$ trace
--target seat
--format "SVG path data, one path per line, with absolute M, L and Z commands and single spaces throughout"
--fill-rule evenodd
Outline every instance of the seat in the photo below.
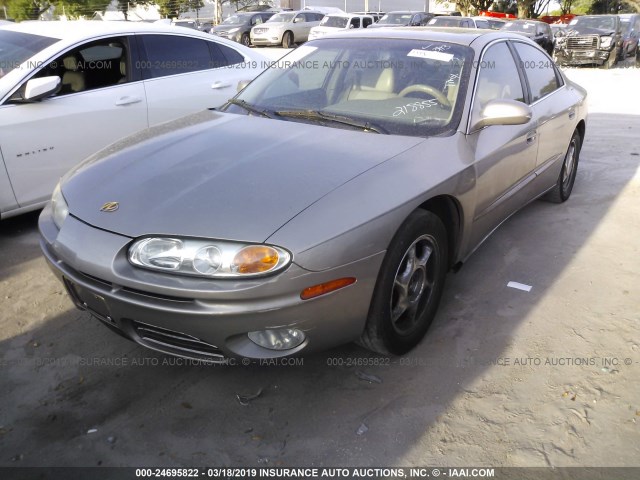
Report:
M 370 78 L 361 78 L 359 83 L 353 86 L 348 96 L 348 100 L 383 100 L 393 98 L 397 96 L 394 92 L 395 82 L 395 74 L 392 68 L 385 68 L 379 73 L 374 85 Z M 366 69 L 363 74 L 369 77 L 373 74 L 375 74 L 379 71 L 375 69 Z M 370 82 L 370 85 L 366 85 Z
M 63 64 L 65 68 L 65 71 L 62 77 L 62 89 L 63 93 L 73 93 L 85 90 L 86 86 L 85 75 L 80 69 L 80 63 L 75 55 L 69 55 L 63 58 Z
M 119 84 L 124 83 L 127 81 L 127 60 L 125 56 L 123 55 L 120 60 L 119 65 L 120 63 L 119 69 L 120 67 L 120 73 L 122 77 L 120 79 L 117 83 Z

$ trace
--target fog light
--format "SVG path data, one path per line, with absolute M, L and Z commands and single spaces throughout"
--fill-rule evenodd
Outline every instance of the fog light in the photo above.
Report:
M 248 335 L 249 339 L 259 346 L 273 350 L 286 350 L 294 348 L 298 346 L 304 342 L 305 336 L 303 332 L 297 329 L 283 328 L 281 329 L 272 329 L 261 331 L 249 332 Z

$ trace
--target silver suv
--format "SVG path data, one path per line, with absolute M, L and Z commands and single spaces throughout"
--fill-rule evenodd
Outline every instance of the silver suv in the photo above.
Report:
M 297 43 L 302 43 L 307 41 L 311 28 L 318 25 L 324 16 L 321 12 L 306 10 L 301 11 L 283 11 L 271 17 L 268 21 L 261 25 L 254 26 L 250 32 L 251 42 L 254 46 L 282 45 L 285 48 L 291 48 Z

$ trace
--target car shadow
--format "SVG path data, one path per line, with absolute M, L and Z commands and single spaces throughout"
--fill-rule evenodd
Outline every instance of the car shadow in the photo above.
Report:
M 38 229 L 37 224 L 40 210 L 0 221 L 0 281 L 4 280 L 14 274 L 22 264 L 41 257 L 41 254 L 36 233 Z
M 450 274 L 439 312 L 424 341 L 405 357 L 385 358 L 353 345 L 278 364 L 274 362 L 212 366 L 196 365 L 149 351 L 111 333 L 96 320 L 70 307 L 65 312 L 30 321 L 33 326 L 0 341 L 0 440 L 0 466 L 302 466 L 468 465 L 468 459 L 457 456 L 464 449 L 479 459 L 489 445 L 468 440 L 469 431 L 448 431 L 451 405 L 464 396 L 483 395 L 486 401 L 498 407 L 506 403 L 509 392 L 487 382 L 486 377 L 500 367 L 500 358 L 510 354 L 517 331 L 527 325 L 548 322 L 547 313 L 538 311 L 541 303 L 566 287 L 563 279 L 638 170 L 640 159 L 636 138 L 640 129 L 640 116 L 591 115 L 573 194 L 569 202 L 559 205 L 536 201 L 511 218 L 486 241 L 457 274 Z M 20 238 L 20 229 L 35 230 L 32 217 L 12 222 L 16 232 L 1 234 L 2 243 Z M 502 433 L 504 442 L 510 441 L 499 421 L 483 417 L 481 424 Z M 509 280 L 532 286 L 529 292 L 506 287 Z M 1 270 L 18 268 L 23 261 L 8 258 Z M 559 330 L 548 335 L 565 335 L 561 327 L 568 319 L 554 319 Z M 600 281 L 594 271 L 584 273 L 591 282 Z M 486 413 L 469 410 L 465 413 L 473 419 Z M 36 257 L 29 242 L 26 258 Z M 516 370 L 503 370 L 503 375 L 517 376 Z M 43 262 L 41 275 L 50 275 Z M 544 460 L 529 466 L 546 466 Z

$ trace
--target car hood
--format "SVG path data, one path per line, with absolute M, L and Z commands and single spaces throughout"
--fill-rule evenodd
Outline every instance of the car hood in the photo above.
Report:
M 528 38 L 535 38 L 535 32 L 516 31 L 508 31 L 511 33 L 515 33 L 524 36 Z
M 313 33 L 320 34 L 324 34 L 338 32 L 343 31 L 348 29 L 344 27 L 333 27 L 319 26 L 315 26 L 317 27 L 312 27 L 311 32 Z
M 289 25 L 293 24 L 293 22 L 265 22 L 265 23 L 258 25 L 257 25 L 252 28 L 266 28 L 264 27 L 273 28 L 288 28 Z
M 381 24 L 375 23 L 366 28 L 387 28 L 404 26 L 408 26 L 408 24 Z
M 258 242 L 262 242 L 299 213 L 332 191 L 355 177 L 423 141 L 421 138 L 393 136 L 210 111 L 205 111 L 131 136 L 94 155 L 66 175 L 62 183 L 62 191 L 72 215 L 93 226 L 130 237 L 152 234 L 191 236 Z M 100 210 L 106 202 L 118 202 L 119 208 L 109 214 Z
M 226 31 L 235 28 L 239 28 L 244 26 L 247 24 L 226 24 L 224 25 L 219 25 L 212 28 L 214 32 Z
M 607 29 L 601 29 L 589 27 L 582 27 L 578 26 L 565 30 L 565 36 L 587 35 L 591 35 L 608 36 L 616 34 L 615 30 Z

